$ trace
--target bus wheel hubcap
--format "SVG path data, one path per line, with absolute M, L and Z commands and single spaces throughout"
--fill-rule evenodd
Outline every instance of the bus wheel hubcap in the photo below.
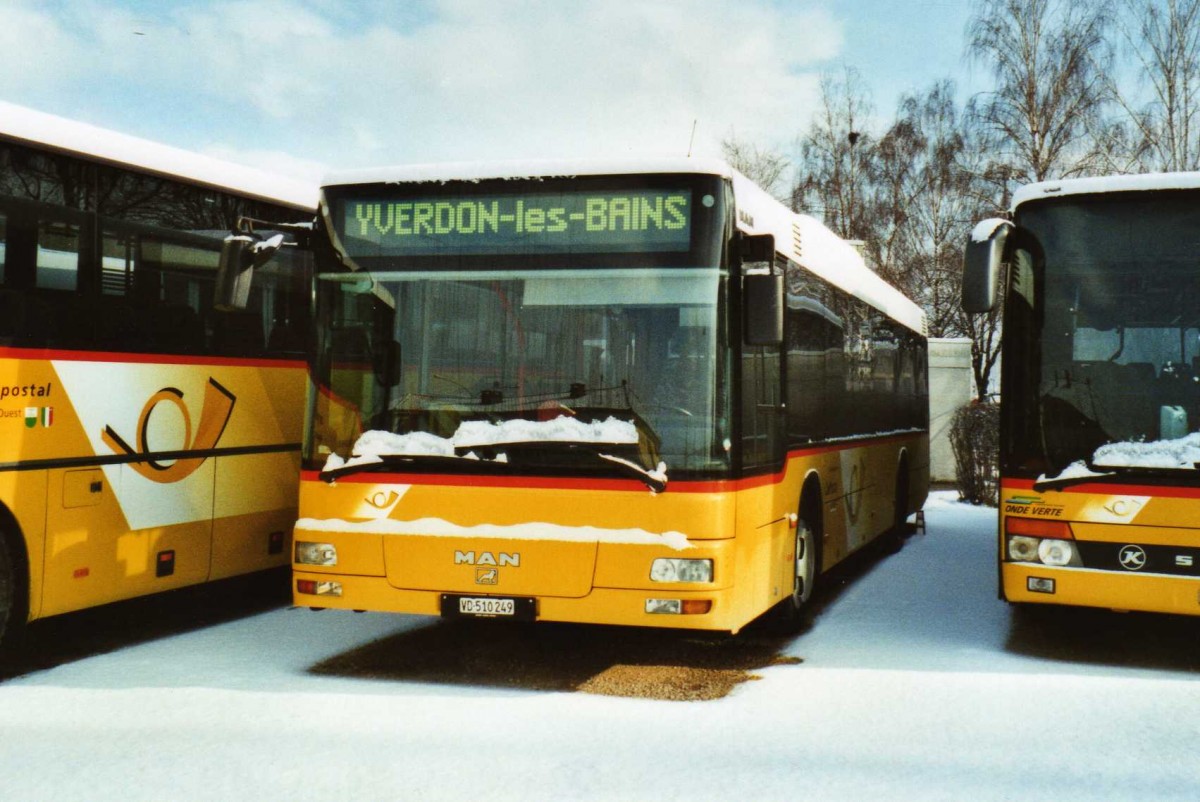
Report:
M 808 576 L 811 552 L 811 531 L 806 523 L 802 521 L 798 525 L 795 548 L 795 580 L 793 594 L 796 602 L 801 603 L 806 602 L 809 588 Z

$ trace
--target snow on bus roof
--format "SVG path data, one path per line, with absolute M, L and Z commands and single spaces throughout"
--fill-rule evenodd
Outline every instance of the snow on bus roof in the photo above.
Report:
M 684 157 L 636 158 L 621 159 L 527 160 L 459 162 L 401 165 L 340 171 L 327 175 L 321 183 L 325 186 L 377 183 L 443 183 L 449 181 L 477 181 L 499 179 L 543 178 L 638 173 L 669 173 L 710 174 L 729 177 L 733 171 L 724 162 L 708 159 L 696 159 Z
M 1174 172 L 1067 179 L 1034 183 L 1022 187 L 1015 192 L 1012 203 L 1012 209 L 1016 209 L 1020 204 L 1039 199 L 1075 195 L 1164 190 L 1200 189 L 1200 172 Z
M 318 196 L 317 187 L 250 167 L 229 162 L 30 109 L 0 100 L 0 138 L 94 158 L 101 161 L 132 168 L 163 176 L 177 178 L 219 189 L 308 210 L 316 208 Z
M 869 268 L 856 247 L 836 234 L 814 217 L 793 212 L 776 199 L 739 173 L 732 171 L 735 197 L 738 205 L 738 228 L 748 233 L 757 234 L 768 233 L 774 235 L 776 250 L 832 284 L 883 311 L 915 332 L 925 335 L 927 331 L 924 311 L 915 303 Z
M 594 160 L 540 160 L 472 162 L 409 165 L 341 171 L 326 176 L 321 186 L 337 186 L 377 183 L 442 183 L 450 181 L 471 181 L 644 173 L 708 174 L 732 179 L 738 211 L 738 228 L 748 233 L 773 233 L 777 250 L 843 290 L 871 304 L 918 333 L 926 333 L 925 315 L 921 308 L 867 267 L 859 251 L 811 216 L 794 213 L 724 161 L 683 157 L 661 157 Z

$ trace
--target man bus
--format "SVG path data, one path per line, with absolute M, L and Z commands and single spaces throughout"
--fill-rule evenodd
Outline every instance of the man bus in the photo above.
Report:
M 651 162 L 495 164 L 360 171 L 334 177 L 323 187 L 315 233 L 317 346 L 305 439 L 294 569 L 296 604 L 312 607 L 737 631 L 768 609 L 797 622 L 821 573 L 884 533 L 897 532 L 925 499 L 929 483 L 925 321 L 919 308 L 866 268 L 856 250 L 810 218 L 794 214 L 723 163 L 680 159 Z
M 292 251 L 255 276 L 243 311 L 219 312 L 212 305 L 222 241 L 241 216 L 284 222 L 315 210 L 316 190 L 260 172 L 0 102 L 0 638 L 28 621 L 163 590 L 287 564 L 294 515 L 304 400 L 309 278 L 308 256 Z
M 1000 455 L 1001 487 L 998 553 L 1001 598 L 1023 605 L 1054 604 L 1200 615 L 1200 352 L 1200 274 L 1191 237 L 1200 223 L 1200 172 L 1067 180 L 1028 185 L 1014 196 L 1011 220 L 994 219 L 978 225 L 967 248 L 963 300 L 967 312 L 983 312 L 995 309 L 997 280 L 1004 264 Z

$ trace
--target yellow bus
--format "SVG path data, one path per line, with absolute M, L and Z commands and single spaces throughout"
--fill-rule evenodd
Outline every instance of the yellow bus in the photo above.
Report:
M 1200 172 L 1065 180 L 1024 186 L 1014 197 L 1011 219 L 992 219 L 977 225 L 966 251 L 963 303 L 969 313 L 996 310 L 999 272 L 1004 264 L 1000 455 L 1001 483 L 998 550 L 1000 597 L 1020 605 L 1066 605 L 1200 615 L 1200 330 L 1200 275 L 1190 237 L 1200 223 Z
M 353 172 L 332 177 L 323 188 L 314 238 L 317 331 L 294 557 L 294 602 L 304 607 L 737 631 L 772 607 L 783 620 L 799 621 L 821 573 L 882 534 L 898 531 L 928 491 L 927 368 L 923 313 L 866 267 L 857 251 L 812 218 L 794 214 L 723 163 L 693 159 L 458 165 Z
M 280 222 L 314 212 L 318 188 L 0 102 L 0 637 L 33 620 L 117 600 L 287 564 L 294 521 L 305 390 L 305 360 L 309 323 L 310 256 L 292 250 L 254 276 L 245 310 L 223 313 L 213 309 L 215 278 L 223 241 L 240 216 Z

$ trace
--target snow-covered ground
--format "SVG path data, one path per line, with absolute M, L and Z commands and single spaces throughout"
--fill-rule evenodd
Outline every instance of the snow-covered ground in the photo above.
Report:
M 1200 686 L 1196 682 L 1198 620 L 1094 612 L 1025 621 L 996 600 L 993 555 L 994 510 L 969 508 L 940 493 L 928 505 L 928 534 L 910 539 L 901 552 L 846 575 L 826 594 L 813 628 L 784 648 L 803 663 L 771 667 L 718 702 L 675 702 L 330 675 L 312 667 L 376 640 L 438 624 L 427 619 L 280 609 L 86 658 L 0 683 L 0 800 L 662 800 L 900 799 L 935 800 L 1197 799 L 1200 790 Z

